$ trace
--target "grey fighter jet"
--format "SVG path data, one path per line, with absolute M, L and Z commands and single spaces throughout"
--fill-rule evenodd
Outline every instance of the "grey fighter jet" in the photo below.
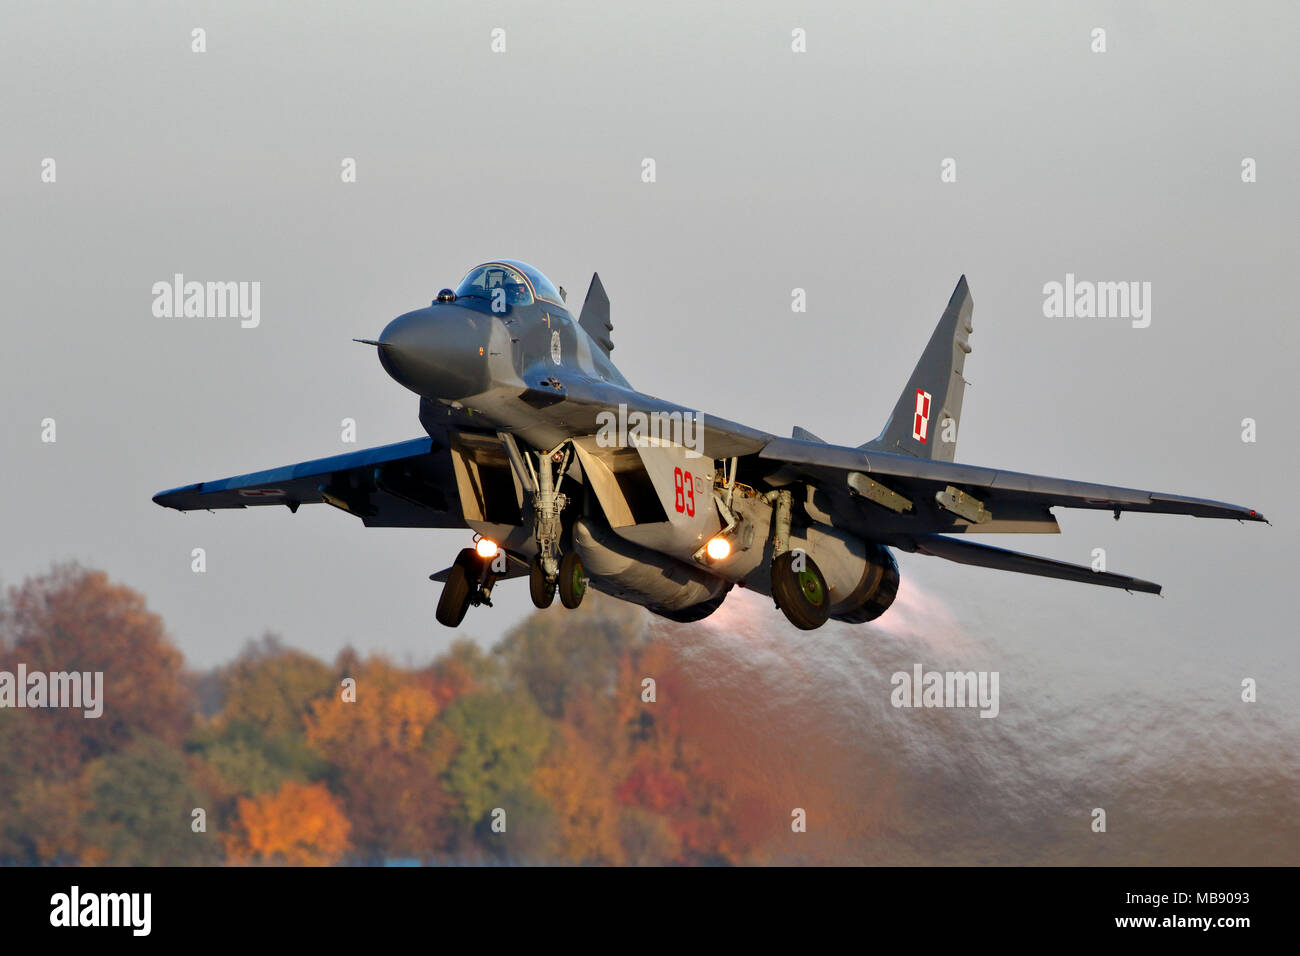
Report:
M 568 310 L 564 294 L 533 266 L 503 259 L 479 265 L 427 307 L 397 317 L 369 344 L 390 377 L 420 396 L 421 437 L 400 443 L 161 492 L 153 501 L 180 510 L 328 503 L 374 527 L 469 528 L 475 539 L 432 579 L 444 583 L 435 616 L 444 626 L 457 627 L 470 606 L 489 605 L 497 581 L 526 575 L 535 606 L 549 607 L 557 590 L 564 607 L 577 608 L 588 585 L 681 623 L 707 618 L 736 585 L 768 594 L 794 627 L 811 630 L 830 620 L 868 622 L 888 611 L 900 581 L 893 549 L 931 555 L 956 562 L 1149 593 L 1161 591 L 1153 582 L 977 543 L 975 534 L 1059 532 L 1054 507 L 1158 513 L 1263 521 L 1255 510 L 1215 501 L 978 467 L 954 462 L 970 344 L 972 300 L 963 276 L 879 436 L 855 448 L 828 444 L 799 427 L 789 439 L 695 411 L 635 390 L 613 364 L 609 299 L 596 274 L 577 318 Z

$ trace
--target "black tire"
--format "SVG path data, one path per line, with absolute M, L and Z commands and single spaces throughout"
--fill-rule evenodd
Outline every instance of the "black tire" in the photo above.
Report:
M 567 609 L 576 609 L 581 603 L 585 594 L 587 586 L 584 569 L 580 558 L 574 551 L 565 554 L 561 560 L 558 575 L 558 586 L 561 602 Z
M 895 599 L 900 580 L 896 564 L 891 573 L 887 570 L 885 579 L 877 593 L 859 609 L 865 623 L 874 621 L 887 611 Z
M 455 628 L 459 626 L 465 617 L 468 608 L 470 591 L 468 577 L 463 566 L 458 563 L 452 567 L 439 599 L 436 614 L 438 622 L 448 627 Z
M 771 573 L 771 585 L 772 597 L 791 624 L 802 630 L 813 630 L 823 625 L 828 619 L 831 602 L 829 591 L 823 576 L 813 560 L 808 555 L 803 555 L 803 571 L 793 570 L 794 552 L 788 550 L 773 561 Z
M 544 609 L 550 607 L 553 602 L 556 590 L 556 583 L 552 581 L 547 581 L 545 573 L 542 568 L 540 556 L 533 559 L 530 565 L 529 585 L 531 599 L 537 609 Z
M 833 619 L 848 623 L 867 623 L 875 620 L 885 613 L 895 600 L 900 582 L 899 569 L 895 558 L 888 548 L 877 545 L 878 551 L 877 559 L 883 566 L 882 578 L 869 599 L 853 610 L 845 613 L 832 615 Z
M 440 596 L 436 612 L 438 622 L 448 627 L 455 628 L 461 624 L 466 614 L 474 588 L 477 586 L 477 576 L 470 578 L 477 570 L 478 557 L 474 549 L 463 549 L 454 561 L 447 580 Z

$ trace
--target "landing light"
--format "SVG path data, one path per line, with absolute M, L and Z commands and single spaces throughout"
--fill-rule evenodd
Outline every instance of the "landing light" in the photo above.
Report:
M 731 549 L 730 543 L 727 539 L 720 537 L 713 537 L 707 543 L 706 548 L 706 552 L 709 558 L 716 561 L 725 559 L 729 556 Z
M 478 555 L 485 559 L 491 559 L 495 557 L 498 552 L 498 545 L 492 540 L 485 538 L 480 538 L 476 544 L 476 550 Z

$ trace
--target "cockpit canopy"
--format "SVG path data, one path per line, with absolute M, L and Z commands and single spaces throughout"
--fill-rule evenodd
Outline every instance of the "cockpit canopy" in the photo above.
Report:
M 505 305 L 514 306 L 532 305 L 535 299 L 542 300 L 564 308 L 563 298 L 550 281 L 540 271 L 525 263 L 514 260 L 500 260 L 476 266 L 468 273 L 455 290 L 457 298 L 472 297 L 492 301 L 499 295 Z

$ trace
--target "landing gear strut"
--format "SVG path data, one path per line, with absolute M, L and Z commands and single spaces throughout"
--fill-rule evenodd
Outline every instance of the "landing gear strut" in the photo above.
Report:
M 559 570 L 559 543 L 562 531 L 560 513 L 568 505 L 568 498 L 558 490 L 570 460 L 572 452 L 559 446 L 550 452 L 538 455 L 538 466 L 536 472 L 536 491 L 533 497 L 534 525 L 534 535 L 539 548 L 538 560 L 546 580 L 554 584 Z
M 773 556 L 771 568 L 771 594 L 777 606 L 794 626 L 802 630 L 812 630 L 820 627 L 828 620 L 831 601 L 825 578 L 811 557 L 801 550 L 790 550 L 789 545 L 793 496 L 788 489 L 775 493 L 774 509 Z

